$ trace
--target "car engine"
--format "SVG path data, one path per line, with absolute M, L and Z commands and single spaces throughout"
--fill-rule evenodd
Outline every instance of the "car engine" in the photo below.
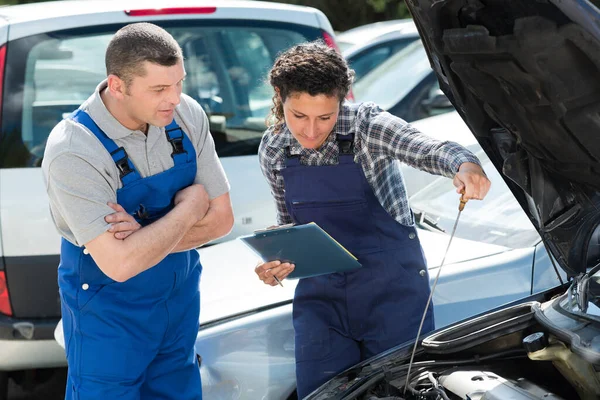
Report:
M 529 400 L 537 399 L 546 400 L 600 399 L 600 332 L 599 325 L 591 321 L 586 321 L 564 312 L 566 296 L 545 303 L 531 302 L 504 309 L 433 333 L 421 342 L 407 380 L 408 364 L 410 353 L 409 345 L 401 354 L 392 354 L 367 364 L 357 375 L 346 375 L 344 399 L 369 400 Z

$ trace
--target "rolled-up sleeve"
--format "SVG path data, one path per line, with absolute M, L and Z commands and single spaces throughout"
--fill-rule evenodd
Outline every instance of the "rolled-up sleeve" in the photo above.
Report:
M 452 178 L 458 171 L 461 164 L 469 162 L 481 165 L 476 156 L 460 144 L 450 141 L 442 141 L 431 138 L 403 120 L 384 111 L 372 103 L 367 103 L 359 110 L 358 119 L 368 145 L 371 152 L 384 154 L 389 157 L 394 158 L 412 167 L 434 174 Z
M 82 246 L 96 238 L 109 229 L 110 225 L 103 218 L 115 211 L 106 204 L 110 202 L 116 203 L 116 194 L 114 190 L 98 170 L 80 156 L 71 153 L 67 153 L 57 157 L 47 166 L 46 179 L 51 211 L 55 220 L 58 212 L 62 220 L 66 222 L 67 226 L 57 227 L 60 233 L 70 239 L 78 246 Z M 67 230 L 72 233 L 73 238 L 69 237 Z

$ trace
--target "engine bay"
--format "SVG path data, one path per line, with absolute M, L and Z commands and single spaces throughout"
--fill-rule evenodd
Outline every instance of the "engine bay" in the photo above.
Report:
M 412 373 L 409 387 L 404 392 L 405 374 L 398 374 L 390 380 L 381 383 L 367 392 L 361 399 L 370 400 L 393 400 L 450 399 L 487 400 L 527 400 L 536 399 L 555 400 L 562 399 L 567 400 L 581 398 L 568 382 L 550 362 L 531 362 L 524 353 L 515 351 L 511 353 L 497 354 L 493 358 L 483 362 L 475 359 L 465 360 L 432 361 L 430 365 L 423 365 Z M 469 361 L 472 363 L 459 366 L 457 364 Z
M 536 399 L 551 400 L 600 399 L 600 355 L 595 349 L 600 340 L 600 329 L 595 321 L 585 320 L 564 311 L 565 301 L 564 295 L 543 303 L 530 302 L 503 309 L 450 327 L 433 333 L 421 342 L 407 380 L 409 348 L 399 353 L 393 353 L 371 362 L 360 369 L 359 373 L 350 373 L 345 376 L 345 383 L 338 381 L 337 389 L 322 394 L 327 398 L 335 397 L 342 388 L 344 392 L 343 399 L 370 400 L 529 400 Z M 573 332 L 582 332 L 585 327 L 587 335 L 573 336 Z

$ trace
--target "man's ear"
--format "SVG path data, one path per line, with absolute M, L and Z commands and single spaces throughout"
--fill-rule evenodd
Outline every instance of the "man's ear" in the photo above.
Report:
M 107 87 L 111 94 L 111 95 L 120 100 L 124 98 L 127 93 L 127 87 L 126 82 L 114 74 L 109 74 L 107 80 Z

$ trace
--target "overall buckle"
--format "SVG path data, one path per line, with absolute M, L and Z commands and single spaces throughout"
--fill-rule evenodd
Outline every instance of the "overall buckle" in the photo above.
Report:
M 184 150 L 183 142 L 183 138 L 174 138 L 169 140 L 173 148 L 172 156 L 179 154 L 186 153 L 188 152 Z
M 353 154 L 353 150 L 354 144 L 353 140 L 338 140 L 338 143 L 340 154 Z
M 120 151 L 124 152 L 123 153 L 123 157 L 117 160 L 115 160 L 115 163 L 119 171 L 121 179 L 133 171 L 129 164 L 129 160 L 128 155 L 124 148 L 123 147 L 119 147 L 119 148 L 112 152 L 111 155 L 112 156 Z
M 171 156 L 173 157 L 179 154 L 188 153 L 184 148 L 183 141 L 183 130 L 179 127 L 174 129 L 169 130 L 165 130 L 166 135 L 169 142 L 172 146 L 173 150 Z M 170 133 L 179 129 L 181 135 L 177 137 L 172 136 Z

